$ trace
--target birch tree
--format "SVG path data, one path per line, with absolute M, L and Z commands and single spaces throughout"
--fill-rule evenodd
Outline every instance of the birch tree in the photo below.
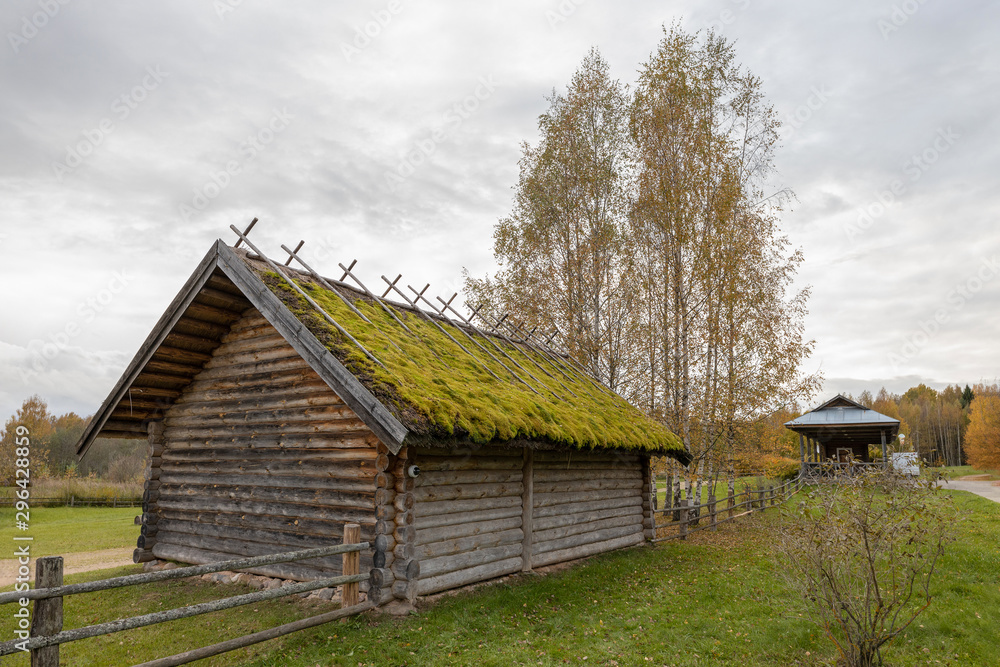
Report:
M 494 233 L 494 254 L 504 270 L 492 281 L 467 278 L 467 288 L 477 301 L 499 306 L 532 326 L 557 326 L 570 353 L 613 389 L 626 383 L 629 366 L 625 359 L 631 346 L 629 313 L 632 303 L 624 233 L 630 179 L 627 140 L 627 88 L 610 77 L 608 65 L 597 50 L 592 48 L 573 77 L 566 95 L 553 93 L 548 110 L 538 120 L 542 138 L 537 146 L 523 145 L 513 213 L 499 222 Z
M 691 473 L 702 474 L 727 461 L 737 440 L 753 436 L 746 426 L 782 408 L 807 400 L 818 379 L 799 370 L 813 347 L 802 333 L 808 290 L 793 292 L 792 284 L 802 257 L 779 231 L 781 206 L 791 193 L 769 186 L 779 124 L 758 79 L 736 64 L 734 46 L 715 34 L 688 34 L 676 26 L 669 29 L 640 71 L 634 93 L 611 77 L 607 63 L 592 49 L 574 76 L 565 95 L 554 94 L 539 121 L 540 143 L 523 147 L 513 212 L 495 227 L 494 254 L 503 269 L 490 279 L 466 278 L 470 301 L 544 327 L 553 322 L 569 352 L 617 391 L 678 434 L 695 456 Z

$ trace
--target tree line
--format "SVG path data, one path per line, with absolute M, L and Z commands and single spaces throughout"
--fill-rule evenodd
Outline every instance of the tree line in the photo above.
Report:
M 780 123 L 766 99 L 760 80 L 737 63 L 733 44 L 716 34 L 689 34 L 676 25 L 668 29 L 640 72 L 634 89 L 611 76 L 609 66 L 595 47 L 587 54 L 564 93 L 554 92 L 538 122 L 539 143 L 523 144 L 512 212 L 495 226 L 493 251 L 501 270 L 483 279 L 466 275 L 467 300 L 489 321 L 503 320 L 557 332 L 557 341 L 603 382 L 679 435 L 695 456 L 690 471 L 706 477 L 712 469 L 733 468 L 737 451 L 759 421 L 808 397 L 818 388 L 819 377 L 799 370 L 814 347 L 802 331 L 809 289 L 793 290 L 793 279 L 803 258 L 779 229 L 779 214 L 793 193 L 770 186 Z
M 891 393 L 883 387 L 876 393 L 865 390 L 856 397 L 846 394 L 849 398 L 871 409 L 900 421 L 900 432 L 904 437 L 902 442 L 890 443 L 890 451 L 912 451 L 929 464 L 950 466 L 969 465 L 982 469 L 1000 470 L 1000 384 L 977 383 L 970 386 L 950 385 L 939 391 L 920 383 L 900 394 Z M 801 415 L 807 409 L 795 406 L 775 411 L 747 428 L 751 434 L 742 450 L 737 449 L 737 458 L 751 461 L 756 453 L 785 458 L 799 458 L 797 434 L 784 428 L 785 423 Z M 871 454 L 874 459 L 882 457 L 878 445 L 873 443 Z
M 90 418 L 80 416 L 73 412 L 57 415 L 50 413 L 46 401 L 36 395 L 28 398 L 6 422 L 0 434 L 0 487 L 13 485 L 17 455 L 16 430 L 19 425 L 28 428 L 30 444 L 30 478 L 93 476 L 116 482 L 134 481 L 141 478 L 145 463 L 146 444 L 144 440 L 114 440 L 98 438 L 83 460 L 77 461 L 76 447 Z

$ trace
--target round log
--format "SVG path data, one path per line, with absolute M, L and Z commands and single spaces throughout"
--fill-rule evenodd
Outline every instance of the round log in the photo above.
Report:
M 490 579 L 522 571 L 522 561 L 521 556 L 513 557 L 425 579 L 420 579 L 417 591 L 421 596 Z
M 151 551 L 137 548 L 133 552 L 133 563 L 138 564 L 156 560 L 156 558 Z
M 394 562 L 391 568 L 392 573 L 399 579 L 404 579 L 410 581 L 415 581 L 420 577 L 421 567 L 420 562 L 415 559 L 401 559 Z
M 451 555 L 420 561 L 420 568 L 421 576 L 425 579 L 463 570 L 474 566 L 522 556 L 522 544 L 509 544 L 455 555 Z
M 498 519 L 492 519 L 480 521 L 471 521 L 463 523 L 430 528 L 424 528 L 415 532 L 415 544 L 420 545 L 494 532 L 499 532 L 522 527 L 522 515 L 519 513 L 515 516 Z
M 512 529 L 447 540 L 416 546 L 415 551 L 416 557 L 422 559 L 434 558 L 447 555 L 473 551 L 480 549 L 515 543 L 520 544 L 523 538 L 523 534 L 520 528 Z

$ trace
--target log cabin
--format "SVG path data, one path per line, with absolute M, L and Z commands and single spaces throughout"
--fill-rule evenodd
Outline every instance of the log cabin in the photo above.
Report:
M 97 437 L 148 438 L 141 528 L 134 561 L 160 559 L 195 564 L 339 543 L 345 523 L 357 523 L 373 550 L 362 555 L 361 571 L 372 571 L 367 597 L 378 602 L 404 600 L 534 568 L 642 543 L 653 536 L 650 458 L 667 455 L 687 462 L 689 455 L 679 438 L 586 373 L 573 359 L 521 333 L 482 330 L 454 311 L 459 320 L 409 301 L 389 300 L 344 282 L 350 269 L 338 280 L 276 264 L 247 241 L 253 252 L 217 240 L 160 319 L 83 433 L 76 452 L 82 457 Z M 304 581 L 340 573 L 339 557 L 268 566 L 253 573 Z

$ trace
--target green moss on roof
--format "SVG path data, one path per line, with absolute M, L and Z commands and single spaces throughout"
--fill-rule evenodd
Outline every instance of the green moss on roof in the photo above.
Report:
M 411 335 L 375 302 L 347 290 L 341 291 L 371 323 L 359 319 L 335 294 L 308 278 L 295 276 L 297 284 L 385 366 L 374 363 L 278 276 L 251 262 L 263 281 L 329 350 L 414 433 L 436 437 L 452 436 L 482 443 L 522 439 L 539 440 L 581 448 L 610 448 L 684 454 L 683 444 L 673 433 L 606 388 L 599 388 L 580 372 L 543 354 L 494 337 L 488 338 L 439 320 L 438 324 L 469 351 L 463 350 L 426 319 L 408 309 L 394 308 L 393 312 L 416 335 Z M 493 346 L 498 346 L 526 370 L 519 369 Z M 478 346 L 485 349 L 511 369 L 506 369 Z M 511 370 L 533 388 L 512 377 Z M 469 340 L 465 332 L 474 337 L 479 346 Z M 484 366 L 501 379 L 497 380 Z

